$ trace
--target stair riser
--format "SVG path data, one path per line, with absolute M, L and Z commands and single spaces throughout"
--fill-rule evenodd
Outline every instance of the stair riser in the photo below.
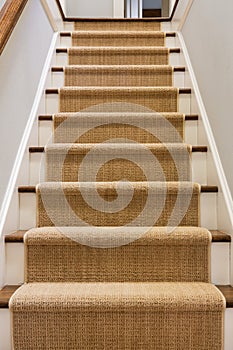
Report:
M 190 181 L 196 182 L 202 184 L 202 185 L 207 184 L 207 174 L 206 163 L 207 165 L 206 159 L 207 155 L 203 152 L 194 152 L 196 153 L 192 153 L 192 180 Z M 31 153 L 30 156 L 30 185 L 36 185 L 37 183 L 46 181 L 44 174 L 45 164 L 45 154 L 43 153 Z M 127 159 L 127 154 L 126 157 Z
M 1 350 L 12 350 L 11 344 L 10 331 L 10 313 L 9 309 L 0 309 L 0 320 L 1 334 Z M 232 326 L 233 322 L 233 308 L 232 310 L 231 308 L 226 310 L 225 315 L 224 339 L 224 350 L 232 350 L 233 338 Z
M 26 230 L 30 228 L 36 227 L 36 193 L 19 193 L 19 230 Z M 217 229 L 217 193 L 201 193 L 200 198 L 200 225 L 209 229 L 213 230 Z
M 64 86 L 64 72 L 53 72 L 51 73 L 51 77 L 52 87 L 55 88 L 60 88 Z M 173 82 L 173 86 L 178 88 L 182 88 L 185 87 L 185 72 L 174 72 Z M 118 86 L 117 84 L 114 86 Z M 104 85 L 100 85 L 98 86 L 102 86 Z M 83 84 L 82 86 L 84 86 Z
M 229 284 L 229 274 L 230 244 L 228 243 L 211 243 L 211 279 L 212 283 L 219 285 L 225 285 Z M 6 243 L 6 285 L 16 285 L 24 283 L 24 247 L 23 243 Z
M 39 136 L 38 145 L 43 147 L 44 146 L 51 143 L 52 141 L 51 137 L 53 130 L 53 126 L 52 121 L 39 121 Z M 198 121 L 187 121 L 185 122 L 184 133 L 184 140 L 187 144 L 196 145 L 198 144 L 197 129 L 198 131 Z
M 72 41 L 71 36 L 61 36 L 60 39 L 60 45 L 61 47 L 65 47 L 67 48 L 72 46 Z M 169 48 L 172 48 L 177 46 L 177 38 L 175 37 L 166 37 L 165 40 L 165 46 Z
M 68 65 L 68 54 L 66 53 L 57 53 L 56 56 L 56 65 L 59 66 L 64 66 Z M 170 53 L 169 56 L 169 64 L 172 66 L 179 66 L 181 61 L 181 54 L 179 53 Z
M 45 113 L 48 114 L 52 114 L 59 113 L 59 96 L 56 92 L 55 94 L 46 94 L 45 107 Z M 178 108 L 178 112 L 180 112 L 186 114 L 191 114 L 191 95 L 189 94 L 179 94 Z

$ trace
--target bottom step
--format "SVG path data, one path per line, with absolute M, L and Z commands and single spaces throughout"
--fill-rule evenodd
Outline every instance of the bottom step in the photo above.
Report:
M 219 350 L 223 348 L 223 322 L 225 303 L 225 299 L 216 287 L 207 283 L 165 283 L 43 283 L 27 284 L 18 289 L 10 302 L 10 307 L 12 314 L 13 338 L 14 350 L 29 349 L 33 350 L 44 349 L 52 350 L 69 349 L 101 350 L 106 349 L 122 349 L 129 350 L 136 349 L 143 350 L 147 349 L 192 350 Z

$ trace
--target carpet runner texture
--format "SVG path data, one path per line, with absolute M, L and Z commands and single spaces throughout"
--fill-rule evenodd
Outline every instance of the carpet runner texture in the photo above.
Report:
M 122 182 L 51 182 L 41 183 L 36 187 L 37 199 L 37 227 L 50 226 L 82 226 L 87 224 L 94 226 L 174 226 L 178 224 L 181 226 L 199 226 L 200 220 L 199 214 L 200 200 L 200 185 L 195 183 L 187 182 Z
M 207 229 L 193 227 L 168 228 L 163 227 L 147 228 L 137 230 L 130 228 L 117 228 L 111 231 L 111 227 L 90 227 L 58 228 L 44 227 L 30 230 L 25 237 L 26 261 L 25 259 L 26 282 L 149 282 L 170 282 L 174 281 L 185 282 L 210 282 L 210 271 L 205 267 L 209 264 L 211 237 Z
M 115 19 L 114 21 L 110 20 L 105 20 L 101 21 L 95 20 L 87 21 L 75 22 L 74 25 L 74 30 L 76 31 L 85 30 L 90 31 L 95 30 L 99 30 L 104 31 L 102 30 L 113 31 L 111 30 L 118 31 L 126 31 L 130 30 L 137 31 L 147 31 L 145 30 L 154 31 L 160 31 L 161 29 L 161 24 L 160 22 L 150 21 L 144 21 L 140 22 L 136 21 L 131 21 L 117 20 Z
M 50 182 L 55 181 L 73 182 L 78 181 L 91 181 L 104 182 L 119 181 L 122 179 L 133 182 L 140 181 L 191 181 L 191 158 L 192 146 L 184 144 L 165 144 L 157 143 L 153 144 L 117 143 L 104 143 L 100 144 L 53 144 L 49 145 L 45 148 L 46 166 L 46 181 Z
M 165 46 L 165 33 L 157 31 L 74 31 L 71 36 L 72 38 L 72 46 Z
M 66 67 L 64 72 L 65 80 L 65 86 L 111 86 L 109 87 L 118 86 L 161 86 L 173 86 L 173 68 L 170 66 L 157 66 L 151 65 L 145 66 L 141 65 L 115 66 L 117 65 L 105 66 L 82 65 L 80 66 L 72 66 Z
M 98 112 L 98 105 L 106 103 L 113 103 L 113 107 L 115 103 L 128 103 L 141 105 L 146 108 L 160 112 L 178 112 L 178 99 L 179 89 L 172 87 L 100 87 L 66 87 L 60 89 L 60 112 L 77 112 L 89 107 L 95 106 L 95 111 Z M 129 111 L 127 107 L 126 112 Z
M 82 47 L 72 47 L 68 49 L 68 60 L 70 65 L 134 65 L 169 65 L 169 49 L 165 47 L 150 47 L 146 46 L 142 47 L 123 46 L 119 47 L 105 47 L 101 46 L 91 47 L 86 46 Z
M 192 146 L 184 143 L 184 111 L 179 111 L 179 90 L 173 87 L 173 67 L 168 66 L 170 50 L 165 47 L 165 35 L 159 23 L 150 21 L 131 21 L 81 20 L 76 23 L 72 35 L 72 47 L 68 49 L 69 64 L 65 69 L 65 86 L 59 90 L 59 111 L 52 116 L 53 131 L 50 142 L 45 148 L 46 170 L 46 182 L 36 185 L 36 203 L 37 227 L 29 230 L 25 236 L 25 283 L 10 299 L 13 350 L 217 350 L 223 350 L 223 327 L 225 300 L 220 291 L 211 284 L 210 257 L 211 236 L 208 230 L 200 227 L 200 184 L 191 182 Z
M 16 349 L 73 349 L 92 350 L 111 349 L 116 350 L 120 349 L 179 350 L 195 349 L 208 350 L 218 350 L 222 348 L 221 340 L 222 336 L 222 319 L 221 315 L 224 304 L 223 298 L 219 291 L 212 285 L 204 283 L 126 283 L 115 283 L 41 283 L 27 284 L 18 290 L 11 302 L 10 306 L 14 315 L 13 322 L 14 342 Z
M 62 113 L 53 115 L 53 143 L 102 143 L 111 140 L 115 142 L 123 143 L 131 141 L 144 144 L 149 143 L 181 143 L 184 139 L 184 131 L 185 115 L 178 113 L 147 113 L 143 112 L 139 113 L 133 112 L 129 113 L 123 112 L 106 112 L 98 113 L 92 112 L 88 113 L 81 112 L 77 113 Z M 126 107 L 130 110 L 136 106 L 128 105 Z M 117 109 L 121 107 L 116 104 Z

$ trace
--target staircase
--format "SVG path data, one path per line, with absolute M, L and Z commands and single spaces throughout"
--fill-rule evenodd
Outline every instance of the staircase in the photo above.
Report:
M 227 286 L 217 288 L 214 284 L 224 284 L 229 270 L 229 261 L 225 271 L 219 271 L 218 260 L 221 255 L 222 244 L 229 244 L 230 236 L 218 231 L 212 213 L 216 212 L 217 186 L 208 184 L 206 165 L 208 148 L 204 145 L 197 145 L 197 116 L 190 113 L 190 98 L 192 90 L 185 86 L 185 67 L 179 65 L 176 56 L 181 50 L 175 46 L 176 33 L 161 31 L 161 23 L 142 21 L 88 21 L 74 24 L 74 31 L 60 33 L 62 47 L 57 48 L 57 65 L 52 68 L 52 87 L 45 90 L 47 115 L 39 115 L 39 146 L 30 147 L 30 186 L 19 187 L 21 231 L 6 236 L 7 244 L 24 241 L 24 284 L 19 288 L 11 288 L 10 305 L 13 349 L 67 349 L 98 350 L 102 349 L 215 350 L 224 349 L 224 318 L 226 306 L 233 306 L 226 297 Z

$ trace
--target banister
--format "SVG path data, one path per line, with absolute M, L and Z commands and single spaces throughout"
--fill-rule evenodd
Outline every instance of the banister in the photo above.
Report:
M 6 0 L 6 1 L 2 8 L 0 12 L 0 54 L 1 54 L 13 30 L 17 23 L 26 4 L 28 0 Z

